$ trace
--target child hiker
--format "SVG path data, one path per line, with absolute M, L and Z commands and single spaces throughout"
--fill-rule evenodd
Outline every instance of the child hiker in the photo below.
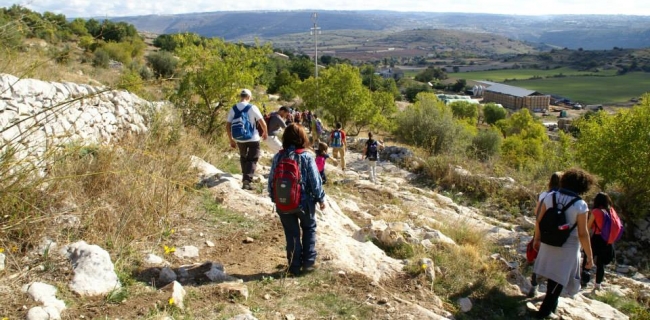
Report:
M 334 165 L 338 165 L 338 161 L 330 156 L 328 153 L 328 145 L 323 142 L 318 143 L 318 148 L 316 152 L 316 157 L 315 161 L 316 161 L 317 168 L 321 176 L 323 184 L 327 183 L 325 172 L 325 164 L 328 159 L 334 163 Z

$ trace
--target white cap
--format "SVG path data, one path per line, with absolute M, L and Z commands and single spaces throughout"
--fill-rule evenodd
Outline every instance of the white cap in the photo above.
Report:
M 240 92 L 240 96 L 245 96 L 243 95 L 250 97 L 248 98 L 252 98 L 252 94 L 250 90 L 248 89 L 244 89 Z

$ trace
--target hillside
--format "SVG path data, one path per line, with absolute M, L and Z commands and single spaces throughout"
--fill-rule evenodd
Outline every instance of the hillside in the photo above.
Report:
M 336 30 L 397 31 L 419 29 L 446 29 L 495 34 L 516 40 L 547 44 L 559 48 L 610 49 L 614 47 L 631 48 L 642 48 L 650 46 L 650 16 L 591 15 L 522 16 L 489 14 L 375 11 L 319 11 L 318 24 L 325 33 Z M 157 33 L 195 32 L 205 36 L 216 36 L 231 40 L 256 37 L 262 39 L 298 33 L 308 33 L 312 24 L 310 11 L 249 11 L 245 12 L 219 12 L 170 15 L 157 15 L 111 18 L 117 21 L 124 21 L 134 24 L 139 30 Z

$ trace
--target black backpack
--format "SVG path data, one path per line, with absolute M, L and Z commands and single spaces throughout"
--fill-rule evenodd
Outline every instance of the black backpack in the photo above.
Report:
M 373 161 L 377 161 L 379 157 L 378 150 L 378 142 L 375 140 L 372 141 L 372 142 L 368 144 L 367 150 L 367 154 L 366 155 L 368 159 L 369 160 Z
M 563 245 L 569 237 L 571 233 L 577 226 L 577 222 L 572 226 L 568 226 L 566 218 L 565 211 L 581 198 L 579 197 L 575 197 L 560 209 L 558 207 L 556 197 L 557 192 L 552 193 L 553 206 L 547 209 L 539 223 L 541 242 L 551 246 L 562 247 Z

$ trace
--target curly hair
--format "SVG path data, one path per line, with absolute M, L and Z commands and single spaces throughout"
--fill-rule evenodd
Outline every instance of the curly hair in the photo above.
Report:
M 578 168 L 572 168 L 564 172 L 560 180 L 560 187 L 574 192 L 578 194 L 583 194 L 587 192 L 595 183 L 595 179 L 593 175 L 582 169 Z

